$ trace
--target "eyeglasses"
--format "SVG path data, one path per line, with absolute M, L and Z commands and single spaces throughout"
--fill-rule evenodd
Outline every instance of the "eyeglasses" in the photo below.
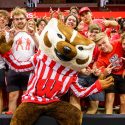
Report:
M 117 31 L 116 30 L 112 30 L 111 33 L 117 33 Z
M 21 21 L 25 19 L 26 18 L 15 18 L 13 19 L 17 21 L 21 20 Z
M 93 33 L 98 34 L 100 32 L 96 30 L 94 30 L 90 32 Z

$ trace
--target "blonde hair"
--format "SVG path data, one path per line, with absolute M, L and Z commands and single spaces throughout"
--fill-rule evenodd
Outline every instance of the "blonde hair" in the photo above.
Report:
M 21 8 L 17 7 L 11 11 L 11 15 L 12 19 L 15 15 L 18 15 L 23 14 L 27 19 L 27 12 L 25 8 Z
M 91 33 L 93 30 L 99 30 L 100 33 L 101 31 L 101 27 L 97 24 L 90 24 L 88 28 L 88 29 Z

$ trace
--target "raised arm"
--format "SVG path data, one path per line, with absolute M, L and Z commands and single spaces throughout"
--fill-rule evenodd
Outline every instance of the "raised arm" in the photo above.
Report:
M 119 25 L 117 21 L 113 20 L 104 20 L 105 27 L 106 26 L 108 26 L 115 27 Z
M 17 72 L 24 72 L 28 71 L 29 72 L 33 70 L 34 68 L 34 66 L 32 62 L 32 58 L 34 58 L 34 55 L 30 60 L 22 62 L 15 59 L 15 58 L 11 52 L 11 50 L 6 53 L 7 54 L 2 55 L 2 56 L 7 64 L 9 65 L 9 67 Z

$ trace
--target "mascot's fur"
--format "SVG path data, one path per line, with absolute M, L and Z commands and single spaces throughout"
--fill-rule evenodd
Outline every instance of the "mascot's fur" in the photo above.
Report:
M 19 71 L 31 71 L 31 75 L 29 80 L 28 87 L 26 92 L 22 98 L 23 103 L 19 106 L 14 114 L 12 119 L 10 125 L 32 125 L 41 115 L 45 115 L 50 116 L 55 118 L 60 125 L 80 125 L 82 121 L 82 115 L 81 111 L 67 102 L 59 101 L 60 97 L 67 92 L 69 88 L 71 89 L 76 96 L 80 97 L 84 97 L 89 95 L 100 91 L 104 88 L 110 86 L 113 82 L 113 78 L 111 77 L 107 79 L 102 80 L 98 80 L 91 86 L 87 88 L 83 88 L 77 84 L 77 72 L 82 68 L 87 66 L 90 62 L 92 58 L 92 54 L 94 47 L 94 43 L 81 35 L 76 31 L 66 26 L 55 18 L 52 18 L 49 22 L 43 31 L 40 37 L 41 38 L 39 50 L 30 60 L 26 62 L 22 62 L 16 61 L 11 53 L 11 49 L 12 41 L 8 43 L 5 42 L 5 37 L 1 34 L 0 41 L 0 52 L 12 69 Z

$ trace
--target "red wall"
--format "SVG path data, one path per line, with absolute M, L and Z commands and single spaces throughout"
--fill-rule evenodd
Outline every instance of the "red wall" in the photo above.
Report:
M 121 11 L 123 12 L 92 12 L 93 14 L 93 18 L 109 18 L 114 17 L 115 18 L 120 17 L 125 18 L 125 11 Z M 47 12 L 49 11 L 44 12 L 40 12 L 36 11 L 38 12 L 29 12 L 28 15 L 29 18 L 37 17 L 38 18 L 45 16 L 49 16 L 51 15 Z M 66 15 L 67 15 L 67 13 L 63 13 Z

